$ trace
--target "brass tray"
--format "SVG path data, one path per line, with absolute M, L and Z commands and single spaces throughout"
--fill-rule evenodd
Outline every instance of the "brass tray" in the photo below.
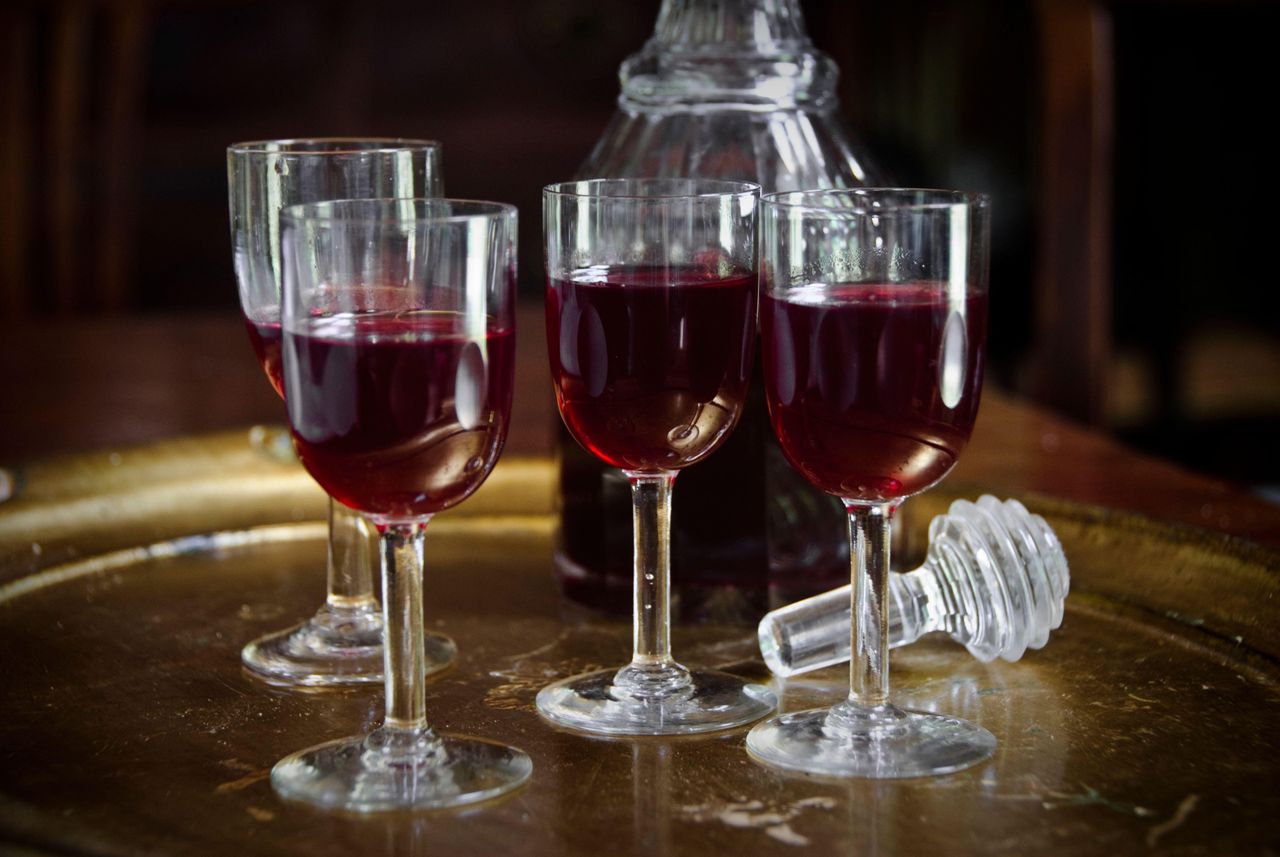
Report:
M 359 818 L 318 812 L 277 799 L 267 780 L 273 762 L 294 749 L 365 729 L 381 716 L 379 691 L 301 694 L 272 690 L 241 673 L 237 650 L 250 638 L 308 614 L 322 599 L 323 497 L 279 448 L 276 430 L 258 429 L 63 460 L 0 475 L 0 580 L 0 853 L 124 855 L 577 854 L 1229 854 L 1279 851 L 1280 714 L 1280 557 L 1257 546 L 1106 511 L 1030 498 L 1058 531 L 1071 562 L 1074 589 L 1063 625 L 1046 648 L 1017 663 L 981 665 L 950 641 L 930 639 L 894 653 L 892 681 L 897 702 L 976 719 L 998 736 L 999 748 L 991 763 L 946 778 L 892 782 L 832 782 L 778 774 L 747 759 L 741 731 L 701 739 L 609 741 L 572 736 L 543 724 L 531 708 L 535 690 L 553 678 L 626 659 L 629 625 L 567 614 L 552 584 L 552 467 L 545 459 L 505 460 L 475 499 L 435 521 L 428 533 L 427 621 L 458 641 L 459 663 L 428 687 L 433 725 L 515 743 L 535 759 L 532 782 L 507 800 L 466 811 Z M 749 628 L 677 628 L 676 653 L 684 662 L 716 665 L 764 680 Z M 833 702 L 846 690 L 846 675 L 833 669 L 776 684 L 788 709 Z M 978 494 L 976 486 L 950 486 L 914 501 L 912 538 L 953 496 Z

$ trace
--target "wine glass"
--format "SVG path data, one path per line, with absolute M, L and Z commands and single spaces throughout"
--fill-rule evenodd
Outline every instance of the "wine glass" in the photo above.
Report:
M 547 274 L 546 312 L 549 352 L 558 408 L 573 438 L 602 461 L 624 471 L 632 488 L 634 535 L 633 659 L 627 666 L 570 678 L 542 688 L 536 699 L 540 713 L 555 724 L 583 732 L 613 734 L 676 734 L 720 730 L 760 719 L 776 707 L 776 696 L 764 687 L 721 672 L 687 669 L 671 658 L 669 610 L 669 520 L 672 486 L 679 471 L 702 460 L 723 443 L 740 417 L 751 371 L 757 284 L 755 241 L 759 187 L 751 183 L 686 179 L 580 180 L 544 189 L 544 222 Z
M 849 514 L 852 567 L 852 650 L 849 699 L 833 707 L 780 715 L 751 729 L 746 748 L 756 759 L 785 768 L 826 775 L 889 778 L 944 774 L 976 764 L 992 754 L 996 739 L 983 727 L 949 716 L 900 709 L 888 702 L 888 581 L 891 515 L 902 501 L 933 486 L 950 471 L 970 437 L 980 398 L 986 330 L 990 201 L 983 195 L 898 188 L 776 193 L 763 200 L 761 344 L 770 420 L 787 460 L 814 485 L 842 500 Z
M 527 779 L 533 767 L 527 755 L 511 747 L 475 738 L 437 734 L 425 719 L 422 592 L 424 531 L 432 516 L 465 500 L 480 486 L 496 463 L 508 431 L 514 379 L 515 208 L 490 202 L 388 199 L 335 201 L 287 208 L 281 215 L 284 292 L 283 353 L 285 397 L 294 444 L 303 465 L 330 495 L 368 517 L 379 531 L 383 585 L 385 720 L 374 732 L 326 743 L 288 756 L 273 768 L 272 784 L 284 797 L 357 812 L 453 806 L 487 799 L 511 790 Z
M 282 396 L 279 212 L 286 205 L 346 198 L 440 196 L 442 188 L 439 145 L 431 141 L 369 138 L 326 138 L 237 143 L 228 148 L 229 201 L 234 263 L 242 309 L 251 342 L 273 388 Z M 382 619 L 373 590 L 372 561 L 367 526 L 354 511 L 330 499 L 326 603 L 303 624 L 265 635 L 247 644 L 241 652 L 242 663 L 252 673 L 270 683 L 287 686 L 332 686 L 382 682 Z M 425 668 L 428 674 L 444 669 L 457 654 L 453 641 L 441 634 L 427 634 Z

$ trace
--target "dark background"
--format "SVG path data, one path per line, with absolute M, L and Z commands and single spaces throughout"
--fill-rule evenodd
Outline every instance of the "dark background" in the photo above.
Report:
M 540 187 L 570 176 L 595 142 L 615 106 L 617 65 L 649 37 L 658 8 L 656 0 L 519 0 L 324 2 L 242 0 L 66 1 L 8 4 L 0 14 L 0 193 L 0 307 L 7 317 L 237 310 L 227 232 L 224 146 L 243 139 L 366 134 L 426 137 L 442 141 L 448 193 L 513 202 L 522 211 L 522 290 L 532 298 L 540 293 Z M 1261 129 L 1276 101 L 1274 51 L 1280 16 L 1274 3 L 1142 2 L 1101 3 L 921 0 L 801 0 L 811 36 L 842 68 L 842 111 L 855 136 L 900 183 L 987 191 L 996 198 L 992 280 L 991 381 L 1054 402 L 1032 373 L 1041 228 L 1051 200 L 1046 193 L 1046 44 L 1054 44 L 1053 9 L 1087 9 L 1109 38 L 1109 158 L 1098 168 L 1107 188 L 1109 315 L 1098 320 L 1107 349 L 1100 405 L 1069 413 L 1197 469 L 1258 486 L 1280 483 L 1280 458 L 1270 448 L 1280 425 L 1280 283 L 1272 264 L 1275 145 Z

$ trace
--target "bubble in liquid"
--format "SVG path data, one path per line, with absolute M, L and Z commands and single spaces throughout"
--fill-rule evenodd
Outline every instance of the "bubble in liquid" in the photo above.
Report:
M 483 464 L 482 458 L 478 456 L 474 456 L 467 461 L 464 467 L 465 473 L 472 474 L 479 470 Z
M 696 441 L 700 434 L 700 432 L 696 425 L 690 424 L 685 424 L 676 427 L 669 431 L 667 435 L 667 440 L 672 447 L 678 449 L 682 449 L 687 447 Z

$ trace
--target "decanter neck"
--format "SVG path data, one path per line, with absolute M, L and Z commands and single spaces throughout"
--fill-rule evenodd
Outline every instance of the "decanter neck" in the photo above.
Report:
M 663 0 L 652 39 L 670 51 L 695 51 L 709 49 L 723 52 L 740 51 L 770 54 L 801 47 L 812 51 L 798 0 Z
M 838 71 L 832 59 L 815 49 L 806 31 L 798 0 L 664 0 L 651 38 L 640 51 L 624 61 L 619 72 L 623 105 L 642 109 L 671 109 L 822 110 L 834 105 Z

